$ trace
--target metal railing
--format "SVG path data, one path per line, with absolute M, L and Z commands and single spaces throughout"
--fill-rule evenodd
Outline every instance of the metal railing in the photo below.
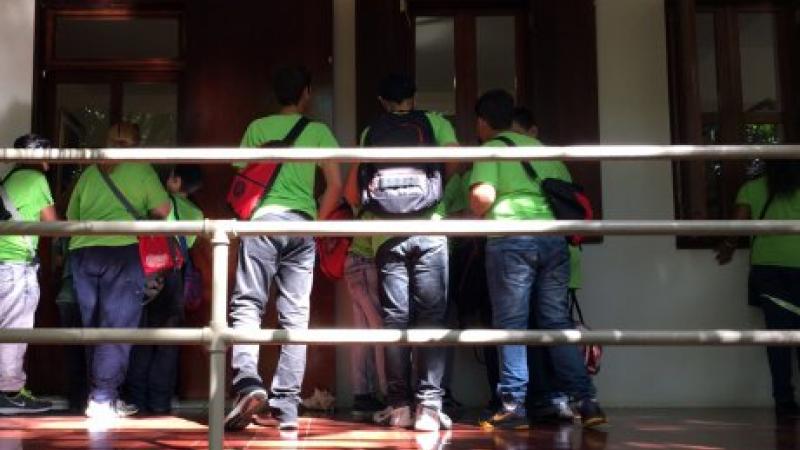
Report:
M 594 343 L 608 345 L 800 345 L 800 331 L 728 330 L 591 331 L 421 330 L 233 330 L 227 325 L 228 260 L 231 237 L 260 235 L 333 236 L 405 235 L 419 234 L 457 236 L 479 235 L 725 235 L 800 234 L 800 221 L 490 221 L 420 221 L 244 222 L 225 220 L 207 220 L 200 222 L 64 222 L 40 223 L 0 222 L 0 235 L 35 235 L 46 236 L 155 234 L 166 235 L 195 235 L 210 238 L 212 247 L 212 282 L 211 319 L 207 327 L 195 329 L 0 329 L 0 343 L 24 342 L 38 344 L 138 343 L 172 345 L 207 344 L 210 359 L 209 416 L 209 447 L 222 450 L 224 441 L 223 425 L 225 402 L 226 351 L 234 343 L 276 345 L 286 344 L 333 345 L 376 343 L 402 345 L 485 345 L 508 344 L 549 345 Z M 294 149 L 290 152 L 278 149 L 66 149 L 38 150 L 0 149 L 0 161 L 83 163 L 127 161 L 217 163 L 266 160 L 283 161 L 418 161 L 554 159 L 559 160 L 618 160 L 699 158 L 734 159 L 751 157 L 800 159 L 800 146 L 597 146 L 593 147 L 444 148 L 393 149 L 393 155 L 375 153 L 374 149 Z

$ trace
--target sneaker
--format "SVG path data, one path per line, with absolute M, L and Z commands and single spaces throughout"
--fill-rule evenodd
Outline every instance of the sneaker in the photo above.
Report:
M 568 422 L 573 422 L 576 418 L 575 412 L 574 412 L 567 401 L 558 401 L 551 403 L 537 406 L 529 409 L 529 415 L 532 421 L 537 422 L 549 423 Z
M 577 407 L 577 411 L 580 416 L 581 422 L 584 428 L 589 428 L 601 425 L 607 423 L 607 418 L 596 399 L 587 398 L 578 402 Z
M 234 402 L 234 406 L 230 413 L 226 416 L 224 424 L 227 431 L 240 431 L 245 429 L 252 421 L 254 415 L 259 412 L 266 403 L 268 399 L 268 395 L 265 389 L 259 383 L 239 392 L 236 396 Z
M 479 423 L 481 427 L 488 430 L 498 429 L 505 430 L 529 430 L 530 426 L 525 407 L 521 404 L 515 405 L 510 405 L 506 404 L 490 416 L 482 418 Z
M 113 419 L 129 417 L 138 413 L 138 408 L 132 405 L 130 405 L 119 399 L 105 402 L 101 402 L 91 399 L 90 398 L 85 413 L 88 418 L 97 419 Z
M 416 409 L 414 427 L 415 431 L 432 432 L 438 431 L 442 429 L 448 430 L 452 428 L 452 420 L 440 409 L 432 406 L 418 405 Z
M 377 412 L 385 409 L 386 405 L 375 397 L 373 394 L 367 394 L 365 395 L 355 395 L 354 400 L 353 407 L 351 412 L 354 417 L 370 417 Z
M 278 427 L 279 431 L 295 431 L 299 429 L 298 411 L 297 407 L 277 408 L 271 408 L 272 416 L 278 423 Z
M 409 406 L 396 407 L 388 406 L 384 410 L 376 412 L 373 416 L 373 422 L 379 425 L 388 426 L 398 428 L 408 428 L 412 426 L 411 410 Z
M 5 394 L 0 394 L 0 415 L 33 414 L 46 412 L 52 409 L 53 406 L 51 402 L 38 399 L 31 394 L 29 390 L 23 389 L 14 396 L 9 396 Z

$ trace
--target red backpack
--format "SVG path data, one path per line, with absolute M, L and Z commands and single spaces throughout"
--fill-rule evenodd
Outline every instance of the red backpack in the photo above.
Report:
M 319 237 L 315 238 L 319 263 L 319 268 L 322 274 L 333 281 L 343 278 L 346 259 L 348 254 L 352 239 L 348 237 Z M 342 202 L 325 220 L 352 220 L 355 218 L 351 208 L 346 202 Z
M 226 198 L 226 200 L 238 218 L 245 220 L 249 220 L 257 207 L 266 196 L 277 178 L 280 171 L 281 164 L 270 162 L 254 163 L 248 165 L 235 176 Z M 284 139 L 275 141 L 270 141 L 261 145 L 261 148 L 273 148 L 292 147 L 297 139 L 303 132 L 310 122 L 308 118 L 302 116 Z

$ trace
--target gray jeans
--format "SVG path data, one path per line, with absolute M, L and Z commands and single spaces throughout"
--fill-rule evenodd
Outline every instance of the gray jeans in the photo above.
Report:
M 307 329 L 310 315 L 310 297 L 315 259 L 315 241 L 309 237 L 242 237 L 231 305 L 232 328 L 239 330 L 260 330 L 263 315 L 267 304 L 271 286 L 274 281 L 277 292 L 276 302 L 279 326 L 283 329 Z M 300 392 L 306 364 L 306 345 L 283 345 L 281 349 L 279 359 L 270 390 L 271 406 L 281 409 L 288 407 L 296 407 L 300 400 Z M 258 371 L 259 345 L 235 345 L 232 352 L 233 382 L 235 391 L 238 385 L 250 384 L 254 381 L 263 383 Z M 268 214 L 254 220 L 307 221 L 304 216 L 290 212 Z
M 24 263 L 0 263 L 0 328 L 32 329 L 34 325 L 34 316 L 39 302 L 40 292 L 37 276 L 38 266 Z M 24 370 L 24 358 L 28 344 L 0 344 L 0 391 L 9 392 L 17 392 L 24 388 L 26 383 L 26 374 Z

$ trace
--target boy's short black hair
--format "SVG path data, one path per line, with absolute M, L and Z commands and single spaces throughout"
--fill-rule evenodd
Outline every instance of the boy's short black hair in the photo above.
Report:
M 391 74 L 382 80 L 379 90 L 379 96 L 384 100 L 396 103 L 400 103 L 406 100 L 413 98 L 416 92 L 416 86 L 414 80 L 409 75 L 394 73 L 396 74 Z
M 495 130 L 506 130 L 512 127 L 514 116 L 514 99 L 507 91 L 500 89 L 485 92 L 479 99 L 476 105 L 476 111 L 477 117 L 482 119 L 487 122 L 490 127 Z
M 200 165 L 176 165 L 172 172 L 172 176 L 177 177 L 181 179 L 181 191 L 185 193 L 192 193 L 201 187 L 203 182 L 202 171 Z
M 532 111 L 526 107 L 516 107 L 514 110 L 513 119 L 513 123 L 526 130 L 530 130 L 531 128 L 535 126 L 535 123 Z
M 304 91 L 311 86 L 311 74 L 304 66 L 286 66 L 278 69 L 275 73 L 273 82 L 273 86 L 277 101 L 282 106 L 298 105 Z
M 28 134 L 21 136 L 14 141 L 14 149 L 44 149 L 51 148 L 52 145 L 50 140 L 41 136 L 34 134 Z

